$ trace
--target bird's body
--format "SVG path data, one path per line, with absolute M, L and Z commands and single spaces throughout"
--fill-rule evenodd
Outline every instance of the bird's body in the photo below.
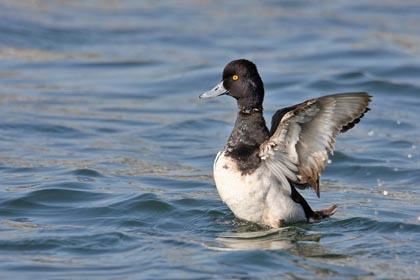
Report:
M 218 192 L 221 198 L 238 218 L 273 227 L 280 227 L 285 222 L 290 223 L 305 220 L 306 218 L 303 208 L 299 203 L 295 203 L 288 192 L 280 185 L 278 180 L 264 166 L 260 166 L 248 174 L 242 174 L 235 159 L 230 156 L 226 155 L 226 150 L 224 149 L 219 152 L 214 163 L 214 177 Z
M 319 177 L 328 159 L 328 151 L 332 153 L 337 134 L 346 131 L 354 126 L 368 109 L 367 106 L 371 97 L 365 93 L 355 93 L 335 94 L 309 100 L 293 106 L 279 110 L 273 116 L 271 130 L 266 127 L 262 106 L 264 94 L 263 84 L 256 67 L 252 62 L 245 60 L 237 60 L 231 62 L 225 67 L 222 80 L 216 87 L 200 96 L 204 98 L 227 94 L 237 99 L 239 110 L 234 128 L 226 146 L 218 154 L 214 163 L 214 177 L 217 189 L 221 198 L 238 218 L 273 227 L 280 227 L 285 224 L 304 220 L 316 221 L 329 216 L 335 212 L 335 205 L 328 209 L 314 212 L 306 201 L 295 188 L 313 188 L 319 196 Z

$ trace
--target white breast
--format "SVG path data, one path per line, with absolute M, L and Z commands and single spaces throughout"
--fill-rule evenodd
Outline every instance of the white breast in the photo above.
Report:
M 252 173 L 242 175 L 233 158 L 225 155 L 225 150 L 221 150 L 217 155 L 214 164 L 214 177 L 217 189 L 222 200 L 233 212 L 238 218 L 273 227 L 280 227 L 280 220 L 287 222 L 294 222 L 306 219 L 303 209 L 300 204 L 296 204 L 290 197 L 290 192 L 280 184 L 280 183 L 263 164 Z

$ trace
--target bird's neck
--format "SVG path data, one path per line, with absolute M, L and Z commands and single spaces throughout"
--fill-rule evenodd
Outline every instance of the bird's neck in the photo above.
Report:
M 251 147 L 259 147 L 263 142 L 267 140 L 269 136 L 269 132 L 266 126 L 265 120 L 262 112 L 262 108 L 251 108 L 250 110 L 246 109 L 238 111 L 237 117 L 234 128 L 228 141 L 228 146 L 234 149 L 240 147 L 246 146 Z
M 263 109 L 261 105 L 251 106 L 242 106 L 239 104 L 238 103 L 238 108 L 240 113 L 246 114 L 257 113 L 261 113 L 262 116 Z
M 262 115 L 263 108 L 262 103 L 263 105 L 264 92 L 263 88 L 258 91 L 253 88 L 248 91 L 253 93 L 252 94 L 248 94 L 244 97 L 237 98 L 237 104 L 239 111 L 246 114 L 253 113 L 261 113 Z

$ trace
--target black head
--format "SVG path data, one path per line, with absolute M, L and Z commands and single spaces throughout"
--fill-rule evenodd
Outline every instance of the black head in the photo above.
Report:
M 200 98 L 207 98 L 225 94 L 234 97 L 237 101 L 239 109 L 244 112 L 261 111 L 264 97 L 264 90 L 263 83 L 260 77 L 255 64 L 250 61 L 243 59 L 232 61 L 225 66 L 223 73 L 222 81 L 215 87 L 209 91 L 200 95 Z

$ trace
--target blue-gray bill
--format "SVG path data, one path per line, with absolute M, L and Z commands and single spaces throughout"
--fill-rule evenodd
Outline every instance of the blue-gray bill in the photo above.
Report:
M 210 98 L 219 96 L 227 93 L 227 91 L 223 85 L 223 79 L 222 81 L 215 86 L 215 87 L 210 90 L 199 95 L 199 98 Z

